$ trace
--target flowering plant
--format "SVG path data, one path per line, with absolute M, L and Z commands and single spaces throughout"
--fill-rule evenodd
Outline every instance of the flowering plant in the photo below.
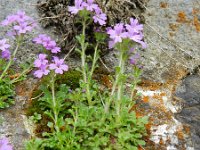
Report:
M 5 38 L 1 39 L 0 40 L 0 45 L 1 57 L 0 62 L 1 66 L 0 71 L 0 108 L 10 107 L 9 106 L 10 104 L 14 104 L 13 97 L 15 93 L 13 83 L 23 80 L 26 73 L 30 71 L 30 67 L 21 66 L 23 67 L 23 71 L 15 78 L 11 80 L 10 79 L 8 72 L 11 72 L 10 68 L 13 64 L 16 58 L 15 57 L 20 47 L 23 43 L 24 36 L 32 31 L 36 26 L 36 24 L 32 18 L 26 15 L 24 11 L 19 11 L 15 14 L 7 16 L 5 20 L 3 20 L 0 24 L 3 27 L 7 27 L 10 29 L 9 30 L 6 35 L 14 39 L 14 43 L 16 43 L 16 46 L 13 52 L 11 54 L 10 48 L 12 48 L 13 47 L 9 44 L 9 40 Z
M 136 44 L 146 49 L 147 45 L 143 40 L 143 27 L 137 19 L 131 18 L 128 24 L 120 22 L 113 26 L 107 27 L 107 16 L 94 0 L 75 0 L 74 6 L 68 6 L 69 12 L 77 17 L 82 26 L 81 34 L 76 36 L 77 43 L 76 51 L 80 54 L 81 62 L 81 68 L 77 69 L 82 76 L 79 80 L 78 86 L 73 88 L 66 85 L 64 80 L 69 80 L 74 77 L 73 75 L 66 79 L 59 77 L 64 77 L 70 73 L 69 66 L 65 64 L 65 60 L 56 56 L 62 50 L 51 37 L 45 34 L 40 34 L 31 41 L 39 47 L 41 47 L 42 51 L 33 62 L 33 66 L 35 69 L 33 73 L 34 77 L 38 78 L 40 85 L 36 92 L 40 94 L 33 99 L 39 108 L 34 108 L 31 119 L 37 124 L 45 126 L 45 131 L 41 131 L 40 138 L 36 136 L 26 143 L 26 150 L 33 150 L 56 149 L 60 150 L 87 149 L 124 149 L 137 150 L 139 146 L 145 145 L 145 141 L 142 139 L 145 134 L 145 125 L 148 121 L 148 117 L 137 117 L 135 112 L 131 110 L 134 103 L 134 94 L 136 85 L 140 81 L 139 77 L 143 68 L 138 65 L 140 56 L 136 51 Z M 22 11 L 20 11 L 16 14 L 8 16 L 1 24 L 3 26 L 11 26 L 12 27 L 8 34 L 13 37 L 17 44 L 16 48 L 12 54 L 9 51 L 10 46 L 7 39 L 0 40 L 0 49 L 2 52 L 2 58 L 9 62 L 2 71 L 0 78 L 0 87 L 5 83 L 6 76 L 9 69 L 13 62 L 20 45 L 23 43 L 23 37 L 28 33 L 36 26 L 33 20 Z M 108 44 L 107 49 L 112 49 L 117 51 L 116 58 L 118 62 L 115 67 L 115 76 L 111 77 L 112 83 L 111 88 L 101 88 L 101 83 L 93 78 L 93 74 L 98 66 L 100 55 L 101 44 Z M 94 41 L 90 42 L 87 32 L 88 28 L 92 24 L 96 29 L 94 34 Z M 127 80 L 132 77 L 133 78 L 130 91 L 126 86 Z M 126 72 L 127 64 L 132 66 L 133 69 L 131 74 Z M 94 53 L 90 55 L 86 54 L 87 49 L 93 49 Z M 9 147 L 9 143 L 4 145 Z

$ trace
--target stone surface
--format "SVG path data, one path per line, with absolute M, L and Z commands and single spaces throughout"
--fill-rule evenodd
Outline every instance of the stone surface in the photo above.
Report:
M 200 105 L 200 76 L 198 75 L 190 75 L 186 77 L 181 84 L 177 87 L 175 95 L 178 97 L 182 98 L 183 102 L 183 108 L 181 112 L 176 115 L 176 118 L 182 122 L 189 125 L 191 129 L 191 133 L 195 149 L 198 149 L 200 146 Z

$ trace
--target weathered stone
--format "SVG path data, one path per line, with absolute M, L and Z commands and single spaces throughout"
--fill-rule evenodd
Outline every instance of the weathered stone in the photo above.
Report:
M 189 125 L 191 129 L 191 134 L 194 144 L 195 149 L 198 149 L 200 146 L 200 105 L 200 76 L 198 75 L 188 75 L 183 81 L 177 88 L 175 95 L 178 97 L 182 98 L 183 102 L 183 107 L 182 111 L 178 114 L 177 114 L 176 118 L 182 122 Z

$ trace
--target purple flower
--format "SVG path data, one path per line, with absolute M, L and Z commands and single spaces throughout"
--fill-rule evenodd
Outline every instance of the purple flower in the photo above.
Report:
M 0 50 L 4 51 L 8 49 L 10 46 L 10 45 L 6 43 L 7 40 L 6 39 L 2 39 L 1 41 L 0 39 Z
M 17 12 L 15 16 L 16 16 L 16 19 L 18 22 L 19 23 L 26 21 L 31 20 L 31 17 L 27 16 L 24 11 L 21 11 L 21 10 Z
M 135 48 L 133 46 L 131 49 L 130 47 L 129 53 L 133 53 L 135 50 Z
M 51 49 L 52 54 L 53 53 L 57 53 L 61 51 L 61 48 L 59 47 L 55 47 Z
M 44 45 L 42 46 L 46 48 L 46 50 L 51 50 L 52 53 L 57 53 L 61 51 L 61 48 L 57 46 L 55 41 L 51 39 L 52 38 L 45 34 L 40 34 L 39 36 L 33 39 L 33 41 L 34 43 Z
M 48 60 L 46 59 L 47 55 L 45 54 L 39 54 L 38 59 L 37 58 L 34 62 L 34 66 L 37 67 L 41 67 L 43 65 L 47 65 L 48 64 Z
M 47 38 L 45 42 L 44 41 L 43 46 L 48 50 L 50 50 L 54 48 L 55 46 L 56 48 L 56 42 L 52 40 L 49 38 Z
M 109 49 L 113 48 L 115 44 L 115 42 L 111 40 L 108 42 L 108 45 Z
M 97 21 L 100 25 L 104 25 L 107 23 L 105 22 L 107 19 L 106 14 L 102 13 L 101 9 L 95 9 L 95 15 L 93 17 L 95 23 L 97 23 Z
M 128 24 L 125 25 L 127 30 L 128 30 L 129 33 L 140 33 L 143 29 L 143 25 L 139 24 L 138 20 L 136 19 L 130 18 L 130 25 Z
M 48 68 L 48 65 L 41 65 L 39 68 L 39 70 L 37 70 L 34 72 L 34 76 L 38 78 L 40 78 L 44 75 L 48 75 L 50 71 L 46 68 Z
M 28 23 L 26 22 L 23 22 L 19 23 L 20 24 L 14 26 L 13 29 L 14 27 L 14 31 L 15 29 L 17 33 L 20 34 L 24 34 L 31 31 L 33 28 L 32 26 L 28 25 Z
M 37 44 L 43 44 L 48 36 L 45 34 L 39 34 L 38 37 L 34 38 L 33 41 L 34 42 Z
M 6 17 L 6 19 L 1 22 L 2 27 L 3 26 L 7 26 L 11 24 L 15 23 L 19 24 L 24 23 L 24 22 L 34 20 L 32 18 L 26 15 L 24 11 L 18 11 L 16 14 L 10 15 Z
M 13 150 L 13 148 L 10 144 L 8 138 L 7 138 L 3 137 L 5 138 L 0 139 L 0 150 Z
M 83 2 L 82 5 L 84 8 L 87 8 L 85 9 L 92 12 L 94 10 L 99 9 L 98 5 L 96 4 L 94 4 L 94 0 L 87 0 L 87 2 Z
M 136 65 L 137 61 L 140 57 L 140 56 L 137 52 L 135 55 L 131 56 L 129 60 L 130 60 L 130 64 L 135 65 Z
M 9 60 L 11 56 L 11 54 L 9 50 L 7 49 L 4 51 L 2 51 L 2 58 L 5 58 L 3 59 Z
M 83 1 L 81 0 L 75 0 L 75 6 L 68 6 L 68 9 L 71 14 L 76 14 L 81 10 L 83 10 L 83 6 L 82 5 Z
M 63 74 L 63 71 L 68 71 L 68 66 L 64 64 L 64 59 L 59 59 L 58 57 L 54 57 L 54 58 L 53 62 L 55 63 L 50 64 L 49 67 L 51 70 L 55 70 L 55 73 L 59 74 Z
M 7 32 L 6 35 L 10 37 L 15 38 L 15 37 L 17 34 L 15 30 L 11 30 Z
M 107 33 L 109 34 L 112 42 L 114 42 L 113 45 L 119 42 L 122 42 L 122 39 L 127 37 L 127 33 L 124 28 L 124 24 L 123 23 L 119 23 L 115 25 L 113 30 L 112 28 L 110 29 L 108 29 Z
M 146 48 L 147 46 L 147 44 L 146 43 L 142 41 L 143 37 L 143 34 L 141 33 L 138 34 L 136 33 L 131 34 L 133 33 L 129 33 L 128 36 L 130 39 L 142 45 L 142 48 Z
M 1 22 L 2 27 L 3 26 L 7 26 L 15 22 L 16 22 L 17 18 L 16 15 L 10 15 L 6 17 L 6 19 Z

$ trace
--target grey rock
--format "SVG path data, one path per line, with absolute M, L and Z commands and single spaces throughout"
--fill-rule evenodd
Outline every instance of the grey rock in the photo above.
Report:
M 185 78 L 181 84 L 177 87 L 176 93 L 175 93 L 177 97 L 179 97 L 183 99 L 184 106 L 181 112 L 176 115 L 176 118 L 181 121 L 181 122 L 189 125 L 191 129 L 191 134 L 193 142 L 194 148 L 197 149 L 200 147 L 200 106 L 200 76 L 198 75 L 189 75 L 189 76 Z M 184 90 L 182 90 L 183 88 L 184 86 Z

